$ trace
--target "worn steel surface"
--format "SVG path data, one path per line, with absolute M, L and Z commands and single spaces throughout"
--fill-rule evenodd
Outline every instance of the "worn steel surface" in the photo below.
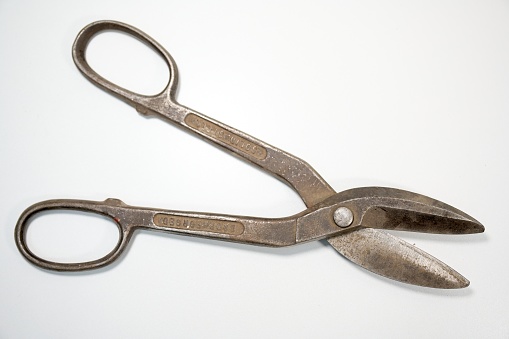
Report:
M 231 127 L 177 103 L 175 96 L 178 84 L 178 73 L 176 65 L 170 54 L 152 38 L 134 27 L 115 21 L 101 21 L 90 24 L 78 34 L 72 50 L 73 58 L 77 67 L 91 82 L 136 108 L 139 113 L 155 115 L 186 129 L 244 159 L 256 165 L 286 182 L 298 193 L 308 208 L 299 214 L 285 218 L 272 219 L 204 213 L 162 210 L 129 206 L 116 199 L 109 199 L 103 202 L 76 200 L 54 200 L 38 203 L 28 208 L 21 216 L 15 230 L 16 244 L 23 255 L 33 263 L 47 269 L 76 271 L 96 268 L 109 264 L 121 254 L 137 228 L 145 228 L 182 234 L 267 246 L 287 246 L 314 240 L 326 239 L 340 253 L 352 261 L 373 272 L 400 281 L 417 285 L 439 288 L 460 288 L 468 285 L 468 281 L 451 268 L 419 249 L 380 230 L 385 229 L 435 233 L 464 234 L 483 232 L 484 228 L 479 222 L 461 211 L 434 199 L 419 194 L 390 188 L 372 187 L 358 188 L 336 193 L 316 171 L 303 160 Z M 30 218 L 39 212 L 47 209 L 73 209 L 102 214 L 112 218 L 119 228 L 119 240 L 115 248 L 103 258 L 86 263 L 55 263 L 40 258 L 30 251 L 26 243 L 25 234 Z M 169 68 L 170 77 L 166 87 L 160 94 L 153 96 L 140 95 L 111 83 L 95 72 L 86 61 L 86 48 L 91 39 L 98 33 L 107 30 L 115 30 L 127 33 L 145 42 L 164 58 Z

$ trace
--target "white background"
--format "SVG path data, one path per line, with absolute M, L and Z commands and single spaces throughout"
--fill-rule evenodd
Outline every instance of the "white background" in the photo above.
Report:
M 509 1 L 308 1 L 86 1 L 0 1 L 0 338 L 340 338 L 509 338 L 509 233 L 507 213 L 509 122 Z M 470 214 L 487 226 L 484 234 L 468 236 L 396 234 L 450 264 L 472 282 L 470 288 L 448 291 L 410 286 L 376 276 L 347 261 L 324 241 L 279 250 L 150 232 L 139 232 L 121 260 L 109 267 L 86 273 L 53 273 L 29 264 L 15 248 L 13 230 L 18 217 L 26 207 L 38 201 L 57 198 L 100 200 L 114 196 L 132 205 L 269 217 L 292 215 L 305 207 L 292 190 L 274 178 L 163 121 L 141 117 L 134 109 L 92 85 L 78 71 L 71 60 L 71 47 L 77 32 L 91 21 L 110 18 L 132 24 L 155 38 L 174 56 L 180 70 L 179 102 L 309 161 L 337 191 L 359 186 L 391 186 L 435 197 Z M 168 74 L 163 62 L 146 47 L 122 35 L 110 33 L 98 36 L 90 46 L 89 61 L 101 74 L 128 88 L 154 94 L 163 88 Z M 111 245 L 114 227 L 100 228 L 101 220 L 52 213 L 35 220 L 28 236 L 36 251 L 51 258 L 74 258 L 64 253 L 70 247 L 86 257 Z M 50 226 L 60 218 L 68 228 Z

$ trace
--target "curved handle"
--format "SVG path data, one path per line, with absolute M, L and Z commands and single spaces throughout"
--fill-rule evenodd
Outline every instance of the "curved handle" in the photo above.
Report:
M 85 77 L 95 84 L 129 104 L 135 107 L 140 113 L 158 115 L 241 157 L 283 180 L 296 190 L 308 207 L 313 205 L 336 193 L 319 174 L 305 161 L 236 129 L 177 103 L 175 97 L 178 81 L 177 67 L 173 59 L 166 50 L 148 35 L 136 28 L 116 21 L 99 21 L 90 24 L 80 31 L 76 39 L 72 50 L 74 62 Z M 170 79 L 166 87 L 160 94 L 153 96 L 147 96 L 138 94 L 125 89 L 110 82 L 98 74 L 90 67 L 85 58 L 85 53 L 87 45 L 94 35 L 104 30 L 115 30 L 124 32 L 133 36 L 148 44 L 164 58 L 169 68 Z
M 132 234 L 132 229 L 122 224 L 119 218 L 113 214 L 114 210 L 107 207 L 119 201 L 110 199 L 105 202 L 98 202 L 78 200 L 50 200 L 37 203 L 26 209 L 21 215 L 16 225 L 15 232 L 15 241 L 19 250 L 24 257 L 34 264 L 42 268 L 59 271 L 78 271 L 94 269 L 102 267 L 111 263 L 118 258 L 127 246 Z M 113 250 L 101 258 L 92 261 L 76 263 L 60 263 L 51 261 L 41 258 L 32 252 L 27 245 L 26 236 L 27 227 L 30 219 L 38 213 L 49 210 L 56 210 L 58 209 L 75 210 L 100 214 L 108 217 L 112 219 L 119 229 L 119 239 Z
M 118 258 L 126 248 L 135 229 L 147 229 L 184 235 L 197 236 L 206 238 L 275 247 L 287 246 L 296 244 L 296 235 L 297 219 L 301 214 L 284 218 L 259 218 L 194 212 L 176 211 L 130 206 L 117 199 L 108 199 L 104 201 L 68 200 L 60 199 L 40 202 L 29 207 L 21 214 L 15 229 L 15 242 L 22 255 L 32 263 L 42 268 L 59 271 L 78 271 L 94 269 L 110 264 Z M 111 252 L 99 259 L 91 261 L 78 263 L 58 263 L 41 258 L 32 252 L 27 245 L 26 234 L 30 218 L 44 210 L 75 210 L 100 214 L 110 218 L 115 222 L 120 232 L 119 240 Z M 323 237 L 330 235 L 324 233 Z
M 169 53 L 155 40 L 140 30 L 124 23 L 109 20 L 93 22 L 82 29 L 77 36 L 72 49 L 72 54 L 74 62 L 83 75 L 93 83 L 104 89 L 129 104 L 133 106 L 142 113 L 147 113 L 147 109 L 152 110 L 157 107 L 160 107 L 163 102 L 167 104 L 175 104 L 175 95 L 178 85 L 178 71 L 175 62 Z M 148 45 L 164 59 L 169 68 L 169 79 L 167 84 L 161 93 L 153 96 L 143 95 L 130 91 L 111 82 L 106 79 L 93 70 L 86 60 L 86 49 L 89 43 L 97 33 L 108 30 L 112 30 L 124 32 L 140 40 Z

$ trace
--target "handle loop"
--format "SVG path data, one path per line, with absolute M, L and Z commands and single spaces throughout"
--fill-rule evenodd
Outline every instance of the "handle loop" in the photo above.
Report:
M 134 107 L 142 113 L 146 113 L 146 109 L 153 110 L 156 108 L 160 108 L 162 103 L 176 104 L 175 97 L 178 85 L 178 70 L 175 62 L 169 53 L 156 41 L 148 35 L 134 27 L 120 22 L 110 20 L 93 22 L 82 29 L 77 36 L 72 49 L 72 56 L 76 65 L 83 75 L 93 83 L 119 98 Z M 145 43 L 161 56 L 166 63 L 169 69 L 169 80 L 162 92 L 156 95 L 144 95 L 133 92 L 115 84 L 104 78 L 91 68 L 86 59 L 86 50 L 89 43 L 96 34 L 108 30 L 112 30 L 126 33 L 136 38 Z
M 122 225 L 120 219 L 111 213 L 113 211 L 107 208 L 108 205 L 103 202 L 97 202 L 78 200 L 70 200 L 60 199 L 58 200 L 50 200 L 37 203 L 27 208 L 21 215 L 16 225 L 15 232 L 15 241 L 19 250 L 24 257 L 34 264 L 42 268 L 59 271 L 79 271 L 99 268 L 108 265 L 118 258 L 125 249 L 131 237 L 132 232 L 130 228 Z M 33 253 L 29 248 L 27 243 L 26 234 L 30 219 L 40 212 L 59 209 L 74 210 L 80 211 L 94 213 L 106 216 L 112 219 L 119 229 L 119 239 L 113 250 L 101 258 L 91 261 L 75 263 L 62 263 L 50 261 L 42 258 Z

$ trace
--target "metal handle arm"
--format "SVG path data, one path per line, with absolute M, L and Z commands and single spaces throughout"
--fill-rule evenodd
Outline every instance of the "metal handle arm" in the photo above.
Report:
M 203 213 L 185 212 L 136 207 L 127 205 L 116 199 L 108 199 L 103 202 L 80 200 L 69 200 L 61 199 L 44 201 L 31 206 L 22 213 L 15 228 L 15 241 L 20 252 L 32 263 L 43 268 L 61 271 L 78 271 L 98 268 L 110 264 L 120 256 L 125 249 L 134 231 L 139 228 L 150 229 L 186 235 L 197 236 L 222 240 L 278 247 L 296 244 L 296 217 L 273 219 L 254 218 Z M 76 210 L 100 214 L 110 218 L 117 226 L 119 230 L 119 239 L 113 250 L 103 257 L 93 261 L 78 263 L 59 263 L 46 260 L 33 253 L 27 245 L 26 234 L 30 219 L 42 211 L 56 209 Z
M 258 166 L 286 182 L 297 191 L 308 207 L 309 207 L 336 193 L 315 170 L 303 160 L 240 131 L 177 103 L 175 96 L 178 85 L 178 71 L 175 62 L 169 53 L 151 37 L 136 28 L 123 23 L 112 21 L 99 21 L 86 26 L 78 35 L 73 46 L 72 53 L 75 64 L 85 77 L 93 83 L 134 107 L 142 114 L 150 114 L 162 117 L 239 156 Z M 131 35 L 152 47 L 158 54 L 162 56 L 169 68 L 169 80 L 167 85 L 161 93 L 154 96 L 148 96 L 135 93 L 114 84 L 101 76 L 91 68 L 86 59 L 86 48 L 91 39 L 100 32 L 107 30 L 117 30 Z

